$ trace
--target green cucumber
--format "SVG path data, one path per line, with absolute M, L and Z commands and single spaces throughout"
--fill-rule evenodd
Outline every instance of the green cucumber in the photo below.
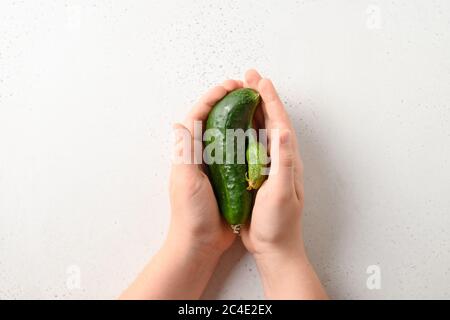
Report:
M 209 139 L 205 137 L 205 151 L 211 143 L 215 142 L 215 152 L 221 152 L 223 163 L 208 163 L 209 175 L 219 206 L 220 212 L 236 233 L 239 233 L 240 226 L 246 223 L 252 210 L 254 192 L 250 191 L 261 185 L 261 172 L 257 168 L 260 157 L 252 157 L 256 149 L 256 155 L 264 151 L 256 140 L 256 136 L 248 138 L 244 155 L 244 161 L 238 160 L 238 144 L 235 138 L 227 142 L 227 130 L 232 129 L 245 131 L 252 127 L 254 113 L 260 102 L 260 95 L 254 90 L 247 88 L 242 88 L 230 92 L 215 105 L 209 115 L 206 124 L 206 129 L 210 134 Z M 255 163 L 247 165 L 250 159 L 257 159 Z M 227 153 L 231 156 L 231 163 L 227 162 Z M 233 158 L 230 151 L 234 152 Z

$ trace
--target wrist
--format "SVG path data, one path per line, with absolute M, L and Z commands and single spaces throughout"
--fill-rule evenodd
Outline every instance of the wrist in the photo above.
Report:
M 259 254 L 254 255 L 257 267 L 261 277 L 266 299 L 327 299 L 326 294 L 308 258 L 304 249 L 298 250 L 274 252 Z
M 274 262 L 280 260 L 307 260 L 307 256 L 306 251 L 302 237 L 297 237 L 293 239 L 282 239 L 278 241 L 274 242 L 253 242 L 253 248 L 252 253 L 256 261 L 260 261 L 261 263 L 270 262 Z
M 219 258 L 229 247 L 231 243 L 229 237 L 225 237 L 222 233 L 222 230 L 217 230 L 217 227 L 213 228 L 209 228 L 208 226 L 188 226 L 184 223 L 171 223 L 165 243 L 166 246 L 178 248 L 193 255 L 205 256 L 212 258 Z
M 185 299 L 190 300 L 200 298 L 202 293 L 208 282 L 218 262 L 220 255 L 216 254 L 208 254 L 201 250 L 197 250 L 195 246 L 179 238 L 168 238 L 143 271 L 131 286 L 124 293 L 120 298 L 127 299 Z
M 270 267 L 272 265 L 278 266 L 279 265 L 285 265 L 293 263 L 308 263 L 308 258 L 305 250 L 303 246 L 301 246 L 294 248 L 274 248 L 272 249 L 254 253 L 253 256 L 257 265 Z
M 169 234 L 169 235 L 162 247 L 160 251 L 164 251 L 166 255 L 169 255 L 173 257 L 177 257 L 179 260 L 192 261 L 196 263 L 205 264 L 213 264 L 217 263 L 224 251 L 218 249 L 214 245 L 207 243 L 203 243 L 197 239 L 189 236 L 181 236 L 174 237 Z

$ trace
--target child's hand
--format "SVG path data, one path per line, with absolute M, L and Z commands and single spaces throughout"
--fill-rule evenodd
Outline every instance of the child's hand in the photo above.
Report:
M 168 237 L 164 244 L 141 273 L 120 298 L 125 299 L 198 299 L 201 295 L 215 268 L 221 255 L 233 242 L 235 236 L 220 216 L 213 190 L 207 177 L 203 171 L 201 165 L 173 162 L 170 183 L 171 221 Z M 210 90 L 191 111 L 184 122 L 175 126 L 177 134 L 187 134 L 190 140 L 194 140 L 194 121 L 204 122 L 214 104 L 230 91 L 242 86 L 240 81 L 229 80 Z M 184 151 L 189 152 L 188 156 L 192 158 L 193 150 L 184 150 L 183 139 L 176 139 L 175 153 L 182 157 Z
M 282 103 L 279 98 L 271 81 L 263 78 L 255 71 L 251 70 L 246 73 L 246 85 L 260 92 L 262 99 L 262 110 L 264 117 L 263 125 L 267 130 L 272 161 L 271 167 L 277 170 L 272 170 L 268 178 L 258 191 L 252 214 L 250 227 L 242 232 L 243 240 L 250 253 L 261 254 L 276 252 L 291 252 L 299 253 L 303 251 L 303 244 L 301 234 L 301 214 L 303 206 L 303 187 L 302 178 L 303 168 L 298 149 L 295 132 Z M 279 135 L 274 134 L 274 129 L 278 129 Z M 279 147 L 276 155 L 275 148 L 278 143 Z
M 267 298 L 323 298 L 327 297 L 305 255 L 300 229 L 303 200 L 302 168 L 294 131 L 271 82 L 263 79 L 254 71 L 249 71 L 246 77 L 247 85 L 259 91 L 263 100 L 263 114 L 258 115 L 261 124 L 263 116 L 266 129 L 280 128 L 281 132 L 280 157 L 272 157 L 272 166 L 279 166 L 278 172 L 271 175 L 258 192 L 249 229 L 242 229 L 242 239 L 248 250 L 254 254 L 262 279 Z M 221 254 L 231 245 L 235 237 L 220 215 L 212 187 L 200 164 L 173 163 L 170 183 L 171 217 L 170 229 L 166 242 L 134 282 L 122 295 L 122 299 L 194 299 L 199 298 L 213 272 Z M 188 138 L 194 141 L 194 121 L 204 122 L 214 104 L 229 92 L 242 86 L 240 81 L 228 80 L 223 85 L 211 89 L 191 111 L 182 125 L 176 125 L 177 133 L 189 131 Z M 178 138 L 176 145 L 176 153 L 181 157 L 185 151 L 191 159 L 193 152 L 184 148 L 183 139 Z M 269 141 L 274 145 L 273 137 L 269 132 Z
M 268 178 L 258 191 L 255 202 L 249 228 L 242 229 L 242 240 L 247 249 L 254 255 L 263 283 L 267 298 L 303 299 L 308 298 L 326 298 L 326 295 L 313 269 L 309 263 L 304 248 L 301 227 L 301 218 L 304 200 L 303 177 L 303 168 L 295 131 L 271 81 L 263 78 L 255 71 L 251 70 L 246 73 L 245 85 L 254 89 L 260 93 L 262 101 L 263 122 L 259 114 L 260 126 L 266 127 L 269 140 L 272 170 Z M 279 135 L 274 134 L 273 129 L 278 129 Z
M 173 163 L 170 184 L 170 193 L 172 216 L 169 234 L 169 240 L 174 238 L 178 242 L 188 243 L 196 249 L 222 253 L 231 245 L 235 237 L 220 215 L 213 189 L 207 176 L 204 172 L 201 164 L 195 164 Z M 242 86 L 241 81 L 227 80 L 220 86 L 214 87 L 206 93 L 188 115 L 182 125 L 175 125 L 176 142 L 175 151 L 177 157 L 182 158 L 184 152 L 191 152 L 189 158 L 193 161 L 193 150 L 185 150 L 182 133 L 189 134 L 192 147 L 194 143 L 194 121 L 205 122 L 212 107 L 229 92 Z M 197 144 L 201 145 L 201 137 L 198 137 Z

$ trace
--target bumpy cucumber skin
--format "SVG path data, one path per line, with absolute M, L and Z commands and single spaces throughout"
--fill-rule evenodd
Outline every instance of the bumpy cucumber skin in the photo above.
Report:
M 236 225 L 245 224 L 251 212 L 253 199 L 253 193 L 247 190 L 248 184 L 246 177 L 247 169 L 247 164 L 238 164 L 237 157 L 237 146 L 235 146 L 234 160 L 232 164 L 225 163 L 221 164 L 215 163 L 208 165 L 210 178 L 218 202 L 219 208 L 226 221 L 231 225 Z M 243 88 L 232 91 L 228 94 L 214 106 L 209 115 L 206 125 L 206 129 L 217 129 L 213 135 L 214 138 L 222 139 L 223 143 L 223 150 L 226 150 L 226 143 L 225 138 L 227 129 L 241 129 L 245 131 L 251 125 L 254 113 L 260 101 L 260 96 L 256 91 L 247 88 Z M 205 145 L 207 145 L 214 140 L 208 140 Z
M 246 152 L 246 157 L 248 165 L 247 182 L 248 180 L 248 190 L 255 190 L 259 189 L 267 177 L 267 175 L 264 175 L 262 171 L 264 169 L 267 152 L 265 146 L 261 143 L 256 140 L 257 139 L 250 134 L 248 146 Z

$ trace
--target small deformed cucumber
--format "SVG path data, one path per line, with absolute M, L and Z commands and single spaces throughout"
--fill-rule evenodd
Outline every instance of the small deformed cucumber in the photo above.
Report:
M 248 166 L 248 170 L 246 178 L 248 183 L 247 190 L 256 190 L 260 188 L 267 176 L 264 171 L 266 162 L 267 152 L 265 147 L 262 143 L 257 141 L 256 137 L 252 132 L 248 139 L 248 146 L 246 152 L 246 157 Z

